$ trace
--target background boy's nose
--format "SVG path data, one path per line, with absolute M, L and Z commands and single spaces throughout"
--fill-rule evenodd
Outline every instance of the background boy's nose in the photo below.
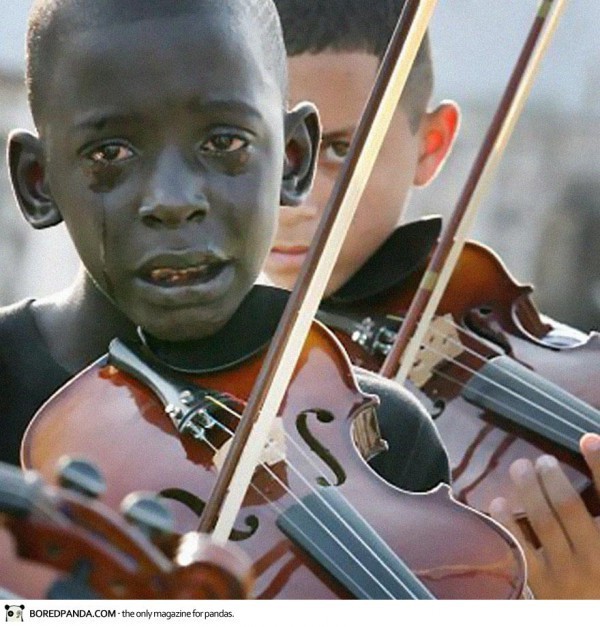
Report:
M 298 206 L 281 206 L 280 209 L 278 219 L 279 225 L 289 227 L 309 221 L 311 221 L 320 216 L 320 210 L 318 205 L 311 196 L 304 202 Z

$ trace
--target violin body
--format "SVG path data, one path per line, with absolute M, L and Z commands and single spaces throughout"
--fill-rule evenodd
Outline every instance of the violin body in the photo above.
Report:
M 546 452 L 560 459 L 567 475 L 584 495 L 592 511 L 600 511 L 587 469 L 577 449 L 578 433 L 600 430 L 600 392 L 596 383 L 600 378 L 600 337 L 596 332 L 586 336 L 541 316 L 531 298 L 532 288 L 515 282 L 501 261 L 489 248 L 474 242 L 467 242 L 438 308 L 438 316 L 451 316 L 451 320 L 432 333 L 406 386 L 426 404 L 433 416 L 451 459 L 454 492 L 460 500 L 484 512 L 491 500 L 500 495 L 516 501 L 507 469 L 514 460 L 523 457 L 534 459 Z M 379 316 L 388 320 L 401 318 L 408 309 L 423 272 L 416 272 L 401 286 L 364 301 L 353 303 L 351 308 L 332 308 L 339 315 L 349 315 L 355 320 Z M 361 346 L 346 332 L 334 329 L 355 363 L 377 372 L 385 359 L 385 351 Z M 464 391 L 477 373 L 486 381 L 486 387 L 499 390 L 495 407 L 485 406 L 469 397 Z M 496 383 L 484 367 L 499 356 L 515 368 L 514 373 Z M 522 398 L 512 412 L 525 421 L 529 414 L 544 423 L 549 432 L 541 434 L 516 421 L 505 410 L 514 400 Z M 578 426 L 555 440 L 553 430 L 560 432 L 572 415 Z M 529 394 L 546 382 L 555 384 L 551 389 Z M 393 333 L 386 330 L 388 347 Z M 538 377 L 529 383 L 528 373 Z
M 315 323 L 304 348 L 278 416 L 262 466 L 257 468 L 230 537 L 252 559 L 257 598 L 308 599 L 361 597 L 370 598 L 395 597 L 399 579 L 388 570 L 401 569 L 400 558 L 436 598 L 521 598 L 525 585 L 522 553 L 510 535 L 488 518 L 453 500 L 446 485 L 420 496 L 402 491 L 381 480 L 363 461 L 381 446 L 374 411 L 376 400 L 359 392 L 346 355 L 327 330 Z M 89 458 L 103 470 L 109 488 L 103 500 L 114 509 L 132 491 L 151 490 L 170 500 L 179 532 L 195 530 L 238 419 L 227 411 L 218 412 L 217 426 L 207 428 L 204 440 L 178 433 L 157 396 L 134 378 L 102 360 L 81 373 L 41 408 L 24 437 L 21 461 L 51 481 L 55 462 L 65 453 Z M 246 400 L 261 365 L 261 354 L 237 367 L 233 375 L 229 370 L 190 378 L 197 385 Z M 374 532 L 363 530 L 365 520 Z

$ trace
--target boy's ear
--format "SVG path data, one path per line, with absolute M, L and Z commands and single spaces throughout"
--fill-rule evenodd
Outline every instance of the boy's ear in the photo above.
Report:
M 300 205 L 309 192 L 312 184 L 316 167 L 321 133 L 321 128 L 317 109 L 312 103 L 302 102 L 286 113 L 285 126 L 285 157 L 280 199 L 281 205 L 294 206 Z
M 413 182 L 415 186 L 424 186 L 433 180 L 442 166 L 451 149 L 459 127 L 460 114 L 458 106 L 454 102 L 444 101 L 434 110 L 425 114 L 419 129 L 420 137 L 420 152 L 415 177 Z
M 8 151 L 7 158 L 13 190 L 23 215 L 30 225 L 37 229 L 43 229 L 58 224 L 62 221 L 62 217 L 50 193 L 46 180 L 42 145 L 38 137 L 26 131 L 12 131 L 8 139 Z

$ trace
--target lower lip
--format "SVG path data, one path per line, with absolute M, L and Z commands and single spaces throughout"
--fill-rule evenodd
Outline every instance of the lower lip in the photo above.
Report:
M 178 308 L 208 304 L 224 296 L 230 289 L 235 276 L 233 264 L 225 264 L 219 272 L 208 280 L 176 285 L 160 285 L 137 276 L 135 282 L 144 295 L 145 299 L 158 305 Z

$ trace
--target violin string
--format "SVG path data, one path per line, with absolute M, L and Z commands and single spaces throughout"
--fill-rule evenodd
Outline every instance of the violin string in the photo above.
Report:
M 488 382 L 492 386 L 507 392 L 519 399 L 542 411 L 563 424 L 570 426 L 569 421 L 513 390 L 484 375 L 453 358 L 450 358 L 428 345 L 424 345 L 422 349 L 445 358 L 444 360 Z M 598 428 L 598 424 L 577 409 L 558 399 L 545 390 L 522 378 L 516 373 L 504 371 L 509 377 L 521 383 L 526 387 L 536 392 L 577 415 L 583 421 L 589 424 L 591 429 Z M 450 342 L 455 346 L 461 348 L 462 352 L 467 353 L 489 364 L 491 360 L 484 355 L 454 339 L 451 335 L 447 335 L 431 327 L 429 331 L 436 334 L 441 338 Z M 452 320 L 447 321 L 457 330 L 464 333 L 470 333 Z M 439 370 L 432 369 L 436 373 L 441 374 Z M 462 382 L 454 381 L 462 386 Z M 505 402 L 504 406 L 509 407 Z
M 318 545 L 300 528 L 292 521 L 288 519 L 289 522 L 300 535 L 304 537 L 306 541 L 310 546 L 324 557 L 331 559 L 331 555 L 326 555 Z M 280 507 L 266 495 L 251 480 L 250 485 L 278 515 L 282 516 L 284 513 Z M 356 587 L 360 589 L 365 598 L 369 595 L 356 580 L 346 573 Z M 227 434 L 233 435 L 233 432 L 217 420 L 215 420 L 215 425 L 219 427 Z M 206 437 L 204 441 L 216 454 L 218 450 Z M 272 476 L 276 481 L 279 479 L 264 463 L 260 463 Z M 362 567 L 366 574 L 375 580 L 375 576 L 371 573 L 358 561 L 359 567 Z M 338 539 L 332 536 L 333 540 L 344 549 L 346 548 Z M 302 506 L 302 505 L 294 494 L 290 495 Z M 354 556 L 346 550 L 350 558 L 354 560 Z M 331 535 L 330 531 L 324 527 L 326 532 Z M 284 491 L 288 491 L 283 484 Z M 392 599 L 392 595 L 386 590 L 390 596 Z M 225 406 L 227 410 L 231 409 Z
M 565 402 L 561 401 L 545 390 L 533 384 L 527 380 L 512 372 L 505 371 L 509 376 L 526 386 L 562 406 L 572 411 L 584 420 L 589 421 L 592 426 L 597 426 L 595 422 L 589 419 L 586 415 L 573 408 Z M 488 363 L 491 363 L 491 359 L 482 354 L 478 353 L 475 349 L 465 346 L 454 338 L 450 338 L 455 345 L 465 349 L 466 352 Z M 460 326 L 451 316 L 448 321 L 455 329 L 458 332 L 473 336 L 473 332 Z M 550 381 L 550 382 L 562 391 L 562 388 Z M 434 331 L 441 335 L 441 331 Z
M 509 371 L 504 371 L 509 377 L 515 380 L 544 397 L 572 412 L 583 421 L 589 424 L 591 428 L 598 427 L 598 424 L 576 408 L 557 398 L 542 388 L 531 383 L 517 374 Z M 569 426 L 571 423 L 557 414 L 532 401 L 527 397 L 521 395 L 510 388 L 499 383 L 490 378 L 485 376 L 454 359 L 448 361 L 458 366 L 484 380 L 501 390 L 506 391 L 536 408 L 540 409 L 559 422 Z M 432 330 L 451 342 L 456 346 L 462 348 L 466 352 L 485 360 L 486 358 L 481 356 L 475 351 L 464 345 L 450 336 L 443 336 L 441 331 Z M 431 351 L 436 350 L 428 347 Z
M 390 568 L 373 549 L 339 513 L 333 508 L 304 476 L 300 470 L 286 458 L 286 465 L 315 496 L 333 515 L 348 530 L 394 579 L 399 584 L 412 596 L 410 589 Z M 383 588 L 390 598 L 394 598 L 392 594 L 382 583 L 350 550 L 302 501 L 269 467 L 264 461 L 259 464 L 281 488 L 287 494 L 321 527 L 352 560 L 356 562 L 363 571 Z M 321 470 L 293 439 L 284 430 L 284 437 L 319 475 Z M 240 414 L 217 399 L 207 394 L 206 398 L 238 420 L 242 419 Z M 283 515 L 282 510 L 251 481 L 251 486 L 273 507 L 278 514 Z M 228 435 L 232 437 L 235 433 L 221 422 L 215 419 L 215 424 Z M 323 554 L 321 550 L 293 523 L 291 524 L 300 531 L 310 544 Z M 206 439 L 205 440 L 215 453 L 217 449 Z M 362 522 L 368 525 L 363 517 Z M 326 556 L 331 560 L 331 555 Z
M 382 560 L 372 548 L 340 514 L 323 497 L 305 477 L 299 469 L 286 458 L 286 466 L 290 468 L 300 480 L 332 515 L 337 519 L 390 574 L 408 593 L 412 594 L 407 586 Z M 289 494 L 330 537 L 355 561 L 383 588 L 383 584 L 372 574 L 368 572 L 365 567 L 333 533 L 314 513 L 310 511 L 285 483 L 262 461 L 262 466 L 280 486 L 285 493 Z M 311 457 L 284 431 L 284 436 L 287 441 L 317 474 L 321 474 L 322 471 Z M 238 420 L 242 417 L 231 408 L 217 400 L 207 396 L 207 400 L 213 400 L 216 404 Z M 230 436 L 234 433 L 221 424 Z M 362 522 L 370 527 L 369 523 L 361 516 Z M 386 590 L 392 599 L 392 594 Z M 262 496 L 268 501 L 267 496 Z
M 499 389 L 504 391 L 543 413 L 554 419 L 558 422 L 570 427 L 580 435 L 584 435 L 587 431 L 577 425 L 574 425 L 559 415 L 533 401 L 526 397 L 520 395 L 509 387 L 505 386 L 457 361 L 453 359 L 446 359 L 446 361 L 455 365 L 489 383 Z M 512 410 L 530 423 L 537 425 L 543 425 L 547 430 L 551 431 L 557 435 L 564 435 L 557 429 L 544 422 L 535 419 L 525 412 L 512 407 Z M 443 372 L 438 368 L 433 368 L 432 371 L 449 382 L 455 383 L 463 388 L 464 383 L 455 377 Z M 511 408 L 510 404 L 505 401 L 496 400 L 499 406 L 507 408 Z M 440 356 L 445 357 L 444 353 L 428 346 L 429 351 Z M 588 421 L 592 427 L 596 426 L 593 421 L 582 415 L 583 419 Z
M 508 376 L 522 384 L 526 387 L 536 392 L 568 410 L 571 411 L 584 421 L 588 422 L 592 428 L 599 426 L 595 422 L 576 408 L 574 408 L 554 396 L 542 388 L 521 377 L 514 372 L 504 371 Z M 458 341 L 449 335 L 445 335 L 440 331 L 430 328 L 431 331 L 437 334 L 443 339 L 449 341 L 466 353 L 480 359 L 486 363 L 491 363 L 491 359 Z M 539 407 L 527 398 L 491 379 L 481 376 L 476 370 L 470 369 L 462 363 L 452 359 L 446 360 L 481 378 L 488 381 L 491 385 L 510 392 L 513 395 L 535 406 Z M 453 318 L 445 319 L 458 331 L 469 335 L 473 335 L 469 330 L 463 328 L 455 322 Z M 559 421 L 562 419 L 557 415 L 549 412 L 549 410 L 544 410 Z M 426 349 L 431 350 L 435 350 L 427 345 Z M 561 420 L 567 424 L 569 421 Z M 556 387 L 562 390 L 559 385 Z

